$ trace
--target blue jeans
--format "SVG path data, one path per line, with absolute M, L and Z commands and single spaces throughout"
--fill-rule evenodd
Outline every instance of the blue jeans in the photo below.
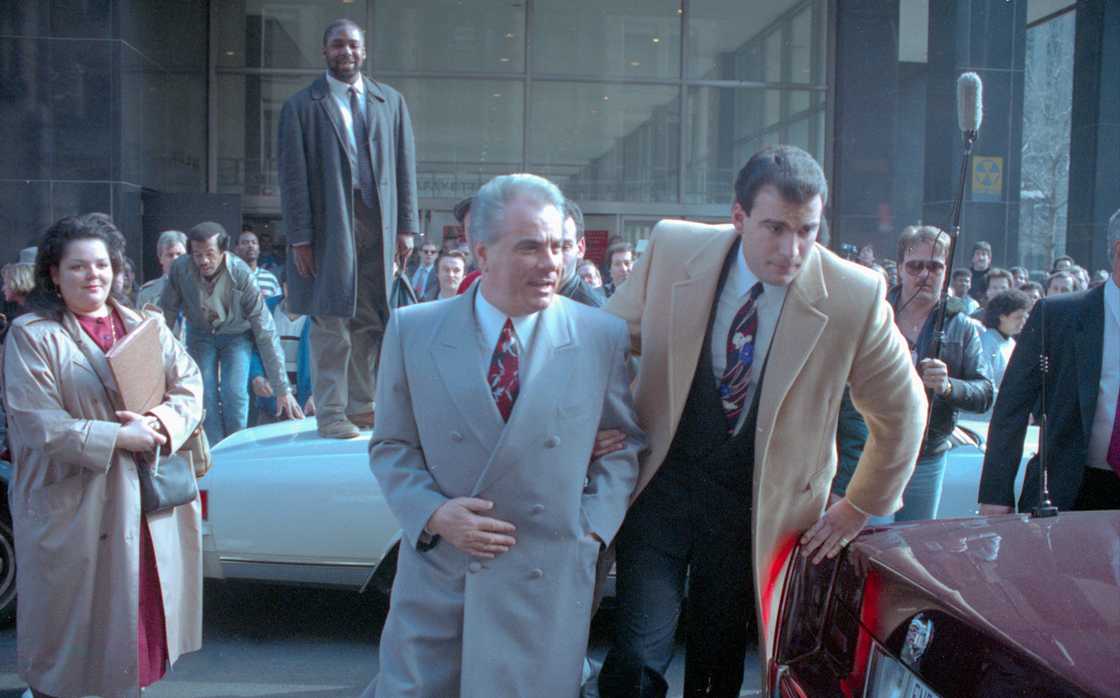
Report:
M 873 517 L 869 523 L 879 525 L 895 522 L 912 521 L 932 519 L 936 517 L 941 496 L 948 451 L 936 455 L 919 457 L 912 475 L 903 492 L 903 507 L 893 515 L 884 517 Z
M 204 429 L 211 444 L 216 444 L 224 438 L 246 427 L 248 416 L 249 398 L 248 379 L 253 337 L 249 332 L 238 334 L 214 334 L 188 325 L 187 332 L 187 351 L 198 365 L 203 378 L 205 415 Z

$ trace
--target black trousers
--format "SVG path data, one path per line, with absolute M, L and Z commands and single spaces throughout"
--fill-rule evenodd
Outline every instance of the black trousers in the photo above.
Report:
M 1075 510 L 1103 510 L 1120 509 L 1120 476 L 1116 472 L 1097 468 L 1085 467 L 1082 485 L 1073 508 Z
M 675 634 L 683 605 L 687 612 L 684 696 L 739 696 L 748 641 L 755 624 L 750 525 L 750 494 L 706 482 L 667 482 L 658 476 L 631 509 L 617 539 L 617 601 L 616 638 L 598 678 L 601 698 L 665 696 L 668 688 L 664 676 L 672 659 Z

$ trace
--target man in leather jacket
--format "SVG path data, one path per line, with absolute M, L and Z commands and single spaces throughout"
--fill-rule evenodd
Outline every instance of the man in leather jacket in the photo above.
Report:
M 903 507 L 892 517 L 895 522 L 936 518 L 940 498 L 947 452 L 951 447 L 950 437 L 955 428 L 959 411 L 983 413 L 990 408 L 994 400 L 994 388 L 990 368 L 982 350 L 979 326 L 970 320 L 959 298 L 948 297 L 939 359 L 934 356 L 934 327 L 941 303 L 940 296 L 947 260 L 948 235 L 933 226 L 909 226 L 900 235 L 898 254 L 901 284 L 890 291 L 887 297 L 895 312 L 895 322 L 910 346 L 915 365 L 926 387 L 933 395 L 928 430 L 913 475 L 903 494 Z M 834 494 L 842 497 L 852 473 L 846 472 L 842 461 L 832 488 Z M 840 448 L 850 448 L 851 444 L 839 443 Z M 878 524 L 885 522 L 889 519 L 877 519 Z

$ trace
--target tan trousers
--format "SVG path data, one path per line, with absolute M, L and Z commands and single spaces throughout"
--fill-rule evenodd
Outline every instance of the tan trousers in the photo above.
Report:
M 377 367 L 382 339 L 388 320 L 388 304 L 385 287 L 385 262 L 383 254 L 380 216 L 377 210 L 365 207 L 359 196 L 355 196 L 355 239 L 357 254 L 357 306 L 354 318 L 313 316 L 309 334 L 313 375 L 313 389 L 318 424 L 325 425 L 352 415 L 367 413 L 372 411 Z M 320 275 L 330 270 L 319 269 Z

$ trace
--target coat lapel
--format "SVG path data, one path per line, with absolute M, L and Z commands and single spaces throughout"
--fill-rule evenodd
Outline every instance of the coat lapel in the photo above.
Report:
M 767 356 L 765 374 L 762 383 L 757 419 L 758 427 L 767 434 L 771 434 L 776 414 L 794 381 L 808 360 L 828 321 L 828 317 L 814 306 L 827 295 L 818 249 L 814 246 L 801 272 L 789 288 Z M 756 466 L 763 463 L 766 440 L 756 446 Z
M 556 299 L 542 312 L 536 327 L 528 363 L 522 370 L 521 390 L 510 416 L 474 489 L 474 496 L 485 490 L 513 467 L 523 464 L 523 454 L 506 457 L 505 450 L 524 443 L 516 439 L 534 435 L 539 430 L 542 419 L 547 423 L 554 414 L 560 387 L 566 385 L 574 371 L 577 352 L 569 317 L 563 306 L 563 301 Z
M 738 238 L 734 230 L 714 234 L 685 264 L 686 279 L 673 284 L 670 309 L 668 354 L 670 414 L 679 416 L 682 412 L 693 380 L 712 311 L 716 302 L 715 296 L 721 272 L 729 252 Z
M 1078 326 L 1078 330 L 1074 339 L 1078 370 L 1078 390 L 1079 404 L 1085 436 L 1087 442 L 1092 429 L 1092 423 L 1095 413 L 1101 373 L 1104 330 L 1104 287 L 1102 286 L 1087 293 L 1083 300 Z
M 348 137 L 346 138 L 341 114 L 337 104 L 331 96 L 330 90 L 325 76 L 321 76 L 312 83 L 311 93 L 312 97 L 324 112 L 331 124 L 344 153 L 349 151 Z
M 478 291 L 476 285 L 470 292 L 448 301 L 449 307 L 435 336 L 430 349 L 434 363 L 458 413 L 480 442 L 488 447 L 497 443 L 504 425 L 488 387 L 484 366 L 484 353 L 480 345 L 479 330 L 474 313 L 474 295 Z

